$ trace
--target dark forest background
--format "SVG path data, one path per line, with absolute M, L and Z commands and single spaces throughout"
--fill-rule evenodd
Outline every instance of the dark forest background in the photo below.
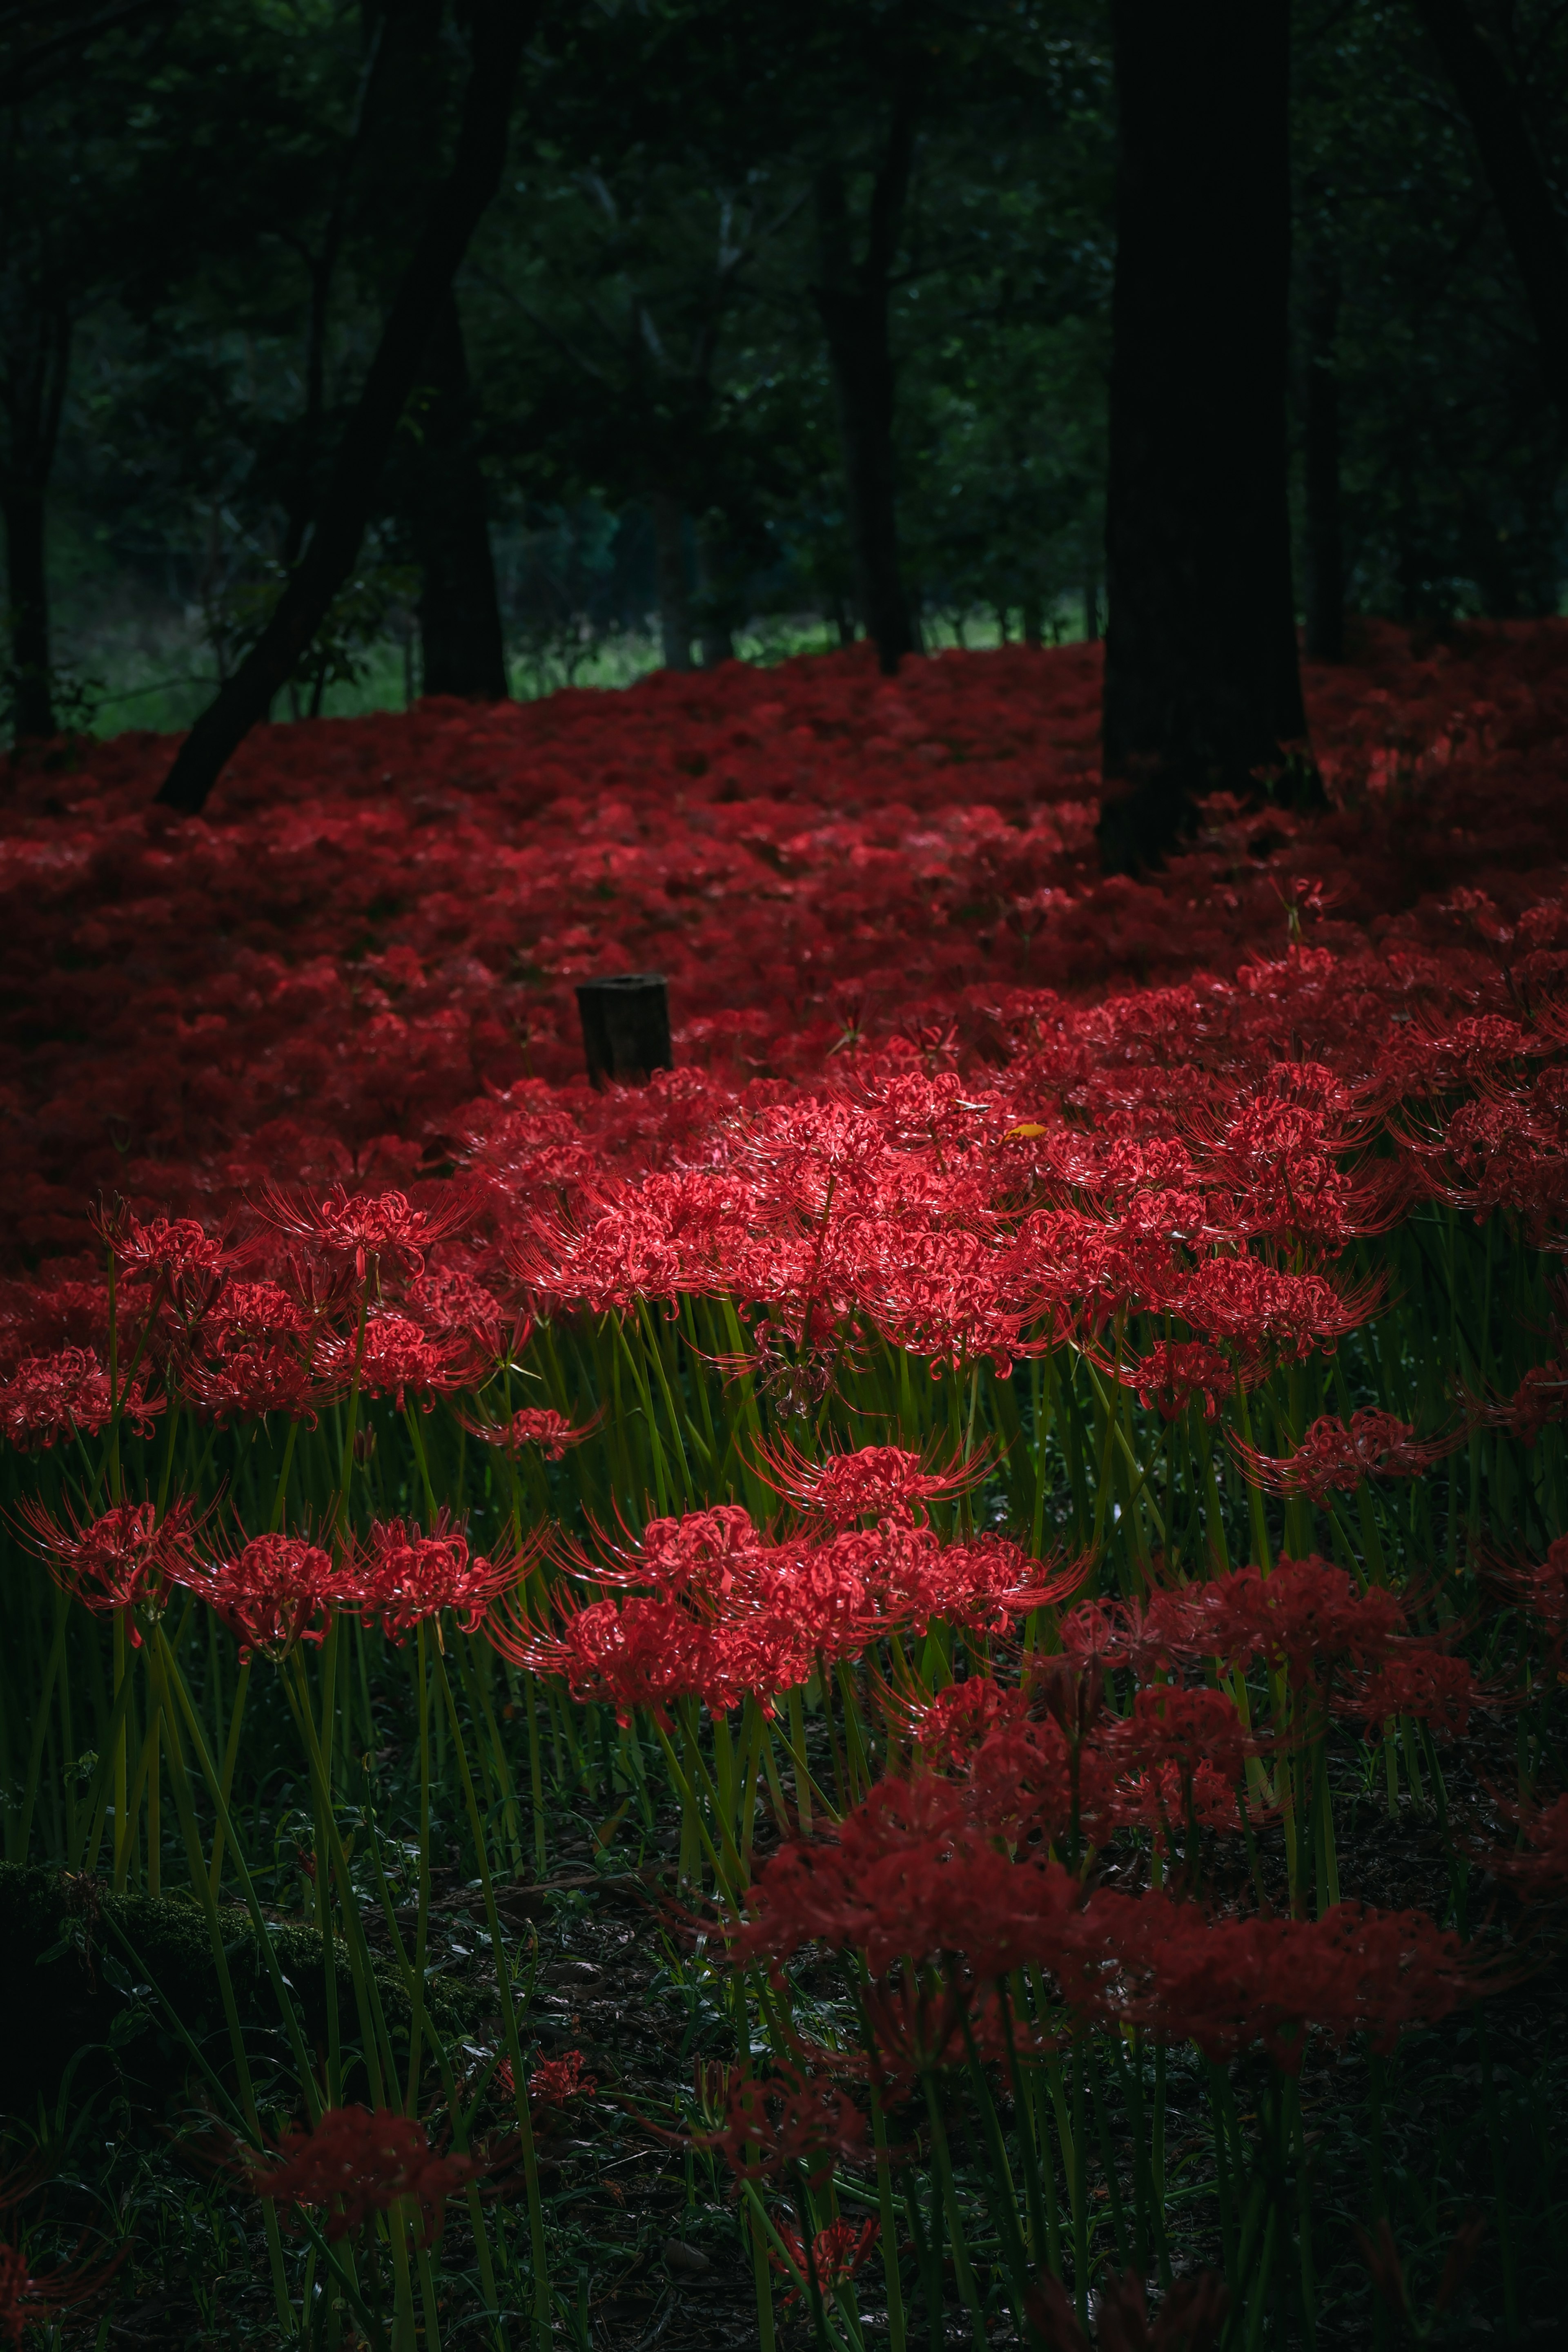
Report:
M 507 108 L 505 161 L 445 290 L 431 293 L 353 561 L 270 703 L 275 716 L 402 702 L 424 690 L 517 692 L 876 635 L 882 648 L 1092 635 L 1103 625 L 1119 121 L 1126 137 L 1140 8 L 1070 0 L 845 0 L 784 10 L 746 0 L 549 0 L 514 11 L 524 40 Z M 309 545 L 417 240 L 462 145 L 477 72 L 486 12 L 419 0 L 57 0 L 0 7 L 0 474 L 8 560 L 10 727 L 186 725 L 244 659 Z M 1267 412 L 1282 365 L 1293 606 L 1315 654 L 1339 655 L 1367 612 L 1439 630 L 1466 615 L 1557 613 L 1563 569 L 1561 388 L 1548 317 L 1568 140 L 1568 6 L 1542 0 L 1251 0 L 1174 14 L 1207 58 L 1143 56 L 1145 95 L 1172 147 L 1148 162 L 1155 181 L 1204 164 L 1216 78 L 1261 140 L 1210 157 L 1238 222 L 1266 207 L 1273 158 L 1289 175 L 1284 239 L 1233 268 L 1281 274 L 1283 353 L 1242 317 L 1222 356 L 1226 383 Z M 1153 335 L 1139 360 L 1137 398 L 1164 411 L 1165 468 L 1213 402 L 1194 339 Z M 1259 91 L 1281 60 L 1233 58 L 1248 18 L 1289 27 L 1288 149 Z

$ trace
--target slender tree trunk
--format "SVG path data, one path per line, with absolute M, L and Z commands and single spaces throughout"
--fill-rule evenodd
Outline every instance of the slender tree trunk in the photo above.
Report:
M 1416 0 L 1416 13 L 1438 53 L 1474 134 L 1482 166 L 1521 278 L 1533 327 L 1544 387 L 1558 413 L 1562 433 L 1568 438 L 1568 229 L 1538 156 L 1524 108 L 1497 53 L 1478 25 L 1467 0 Z
M 669 491 L 656 490 L 650 494 L 648 503 L 655 535 L 656 578 L 664 667 L 675 672 L 689 672 L 694 667 L 691 651 L 693 629 L 686 578 L 684 512 L 679 502 Z
M 865 259 L 852 260 L 844 171 L 835 161 L 817 174 L 815 203 L 819 266 L 813 295 L 824 329 L 835 397 L 860 610 L 884 673 L 892 674 L 918 644 L 901 573 L 894 459 L 895 376 L 888 334 L 891 282 L 914 156 L 915 110 L 914 87 L 906 85 L 895 99 L 887 148 L 873 185 Z
M 1031 648 L 1039 648 L 1042 642 L 1042 611 L 1040 600 L 1037 595 L 1030 594 L 1024 597 L 1021 614 L 1021 625 L 1023 642 Z
M 425 417 L 416 478 L 413 534 L 423 577 L 419 609 L 423 692 L 496 701 L 508 694 L 502 625 L 486 509 L 486 484 L 476 456 L 468 372 L 456 297 L 449 286 L 438 303 L 423 363 L 436 393 Z
M 47 553 L 46 493 L 55 452 L 68 371 L 72 327 L 66 310 L 38 307 L 6 352 L 4 387 L 7 445 L 0 475 L 0 509 L 5 526 L 10 662 L 13 674 L 14 731 L 17 740 L 47 740 L 57 730 L 54 702 Z
M 1307 592 L 1306 651 L 1310 658 L 1330 662 L 1342 661 L 1344 652 L 1344 569 L 1341 506 L 1341 433 L 1335 346 L 1340 302 L 1339 270 L 1331 257 L 1318 250 L 1309 265 L 1306 306 L 1307 347 L 1304 450 Z
M 1119 113 L 1107 532 L 1108 590 L 1101 848 L 1108 869 L 1133 870 L 1161 856 L 1189 825 L 1193 801 L 1218 789 L 1254 798 L 1256 769 L 1278 761 L 1281 743 L 1304 738 L 1290 561 L 1285 404 L 1291 210 L 1288 146 L 1289 0 L 1197 0 L 1179 10 L 1164 0 L 1113 0 L 1112 17 Z
M 1092 572 L 1085 579 L 1083 588 L 1084 634 L 1086 642 L 1098 642 L 1101 635 L 1100 583 Z
M 524 47 L 540 0 L 476 0 L 469 16 L 472 58 L 454 166 L 435 195 L 382 330 L 377 351 L 336 457 L 308 545 L 263 634 L 183 745 L 158 796 L 164 803 L 192 814 L 201 809 L 229 757 L 296 668 L 358 555 L 385 459 L 419 370 L 434 319 L 504 168 L 512 99 Z

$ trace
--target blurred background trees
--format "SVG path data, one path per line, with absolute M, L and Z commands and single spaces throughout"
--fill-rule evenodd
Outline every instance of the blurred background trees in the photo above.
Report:
M 809 0 L 784 16 L 752 0 L 545 0 L 524 53 L 503 180 L 466 247 L 370 496 L 357 556 L 271 704 L 276 717 L 402 701 L 427 690 L 486 696 L 873 636 L 887 667 L 908 647 L 1094 635 L 1103 626 L 1118 103 L 1110 0 Z M 0 498 L 7 550 L 9 727 L 187 725 L 247 658 L 308 546 L 420 225 L 453 155 L 474 37 L 472 11 L 435 0 L 0 0 Z M 1283 357 L 1249 328 L 1222 357 L 1225 377 L 1281 368 L 1293 608 L 1315 656 L 1342 656 L 1366 611 L 1440 631 L 1466 614 L 1556 612 L 1563 567 L 1562 362 L 1542 289 L 1563 247 L 1559 159 L 1568 152 L 1568 14 L 1552 0 L 1299 0 L 1291 11 Z M 1141 393 L 1176 435 L 1194 390 L 1187 346 Z M 1453 62 L 1465 39 L 1484 45 L 1490 116 Z M 1499 177 L 1499 119 L 1529 168 Z

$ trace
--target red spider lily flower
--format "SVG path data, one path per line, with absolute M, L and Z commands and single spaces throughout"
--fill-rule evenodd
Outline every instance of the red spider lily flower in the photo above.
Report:
M 0 1385 L 0 1430 L 18 1452 L 47 1447 L 78 1433 L 94 1434 L 107 1425 L 111 1414 L 111 1396 L 107 1370 L 90 1350 L 72 1346 L 52 1355 L 24 1357 L 10 1379 Z M 151 1436 L 152 1417 L 163 1410 L 163 1399 L 146 1397 L 143 1374 L 139 1370 L 130 1390 L 120 1397 L 120 1422 L 139 1437 Z
M 37 2273 L 24 2247 L 0 2240 L 0 2342 L 20 2349 L 29 2331 L 37 2329 L 54 2340 L 63 2323 L 63 2314 L 95 2301 L 108 2289 L 129 2252 L 128 2242 L 107 2263 L 93 2269 L 68 2269 L 59 2264 Z
M 1489 1578 L 1550 1635 L 1553 1653 L 1568 1639 L 1568 1537 L 1553 1539 L 1542 1562 L 1525 1565 L 1497 1563 L 1488 1568 Z
M 1030 1701 L 1024 1691 L 1009 1688 L 987 1676 L 976 1675 L 946 1687 L 924 1706 L 909 1711 L 917 1745 L 932 1760 L 954 1769 L 969 1762 L 977 1748 L 998 1727 L 1019 1725 L 1029 1719 Z
M 1416 1441 L 1411 1426 L 1380 1408 L 1354 1412 L 1348 1428 L 1338 1417 L 1325 1416 L 1312 1423 L 1292 1455 L 1279 1459 L 1262 1455 L 1230 1432 L 1230 1442 L 1248 1478 L 1270 1492 L 1303 1497 L 1324 1508 L 1334 1492 L 1351 1493 L 1367 1476 L 1416 1477 L 1464 1442 L 1462 1430 L 1430 1440 Z
M 1130 1632 L 1128 1648 L 1150 1658 L 1197 1661 L 1221 1656 L 1237 1664 L 1265 1657 L 1285 1661 L 1296 1681 L 1310 1679 L 1315 1668 L 1344 1662 L 1368 1666 L 1378 1664 L 1406 1630 L 1406 1608 L 1387 1589 L 1373 1585 L 1361 1594 L 1347 1572 L 1312 1554 L 1300 1560 L 1282 1556 L 1269 1577 L 1251 1564 L 1209 1580 L 1155 1594 Z
M 1119 1375 L 1124 1384 L 1133 1389 L 1146 1410 L 1156 1408 L 1167 1423 L 1179 1417 L 1196 1399 L 1202 1399 L 1205 1418 L 1212 1423 L 1218 1415 L 1220 1398 L 1233 1391 L 1239 1374 L 1229 1360 L 1216 1348 L 1204 1342 L 1161 1340 L 1138 1361 L 1122 1363 Z
M 268 1223 L 328 1260 L 352 1260 L 357 1280 L 363 1285 L 369 1266 L 399 1265 L 416 1276 L 423 1272 L 426 1252 L 472 1221 L 478 1205 L 468 1192 L 455 1192 L 430 1209 L 415 1208 L 402 1192 L 392 1191 L 375 1195 L 350 1192 L 339 1181 L 319 1201 L 292 1197 L 275 1182 L 265 1185 L 256 1204 Z
M 1529 1891 L 1550 1895 L 1568 1888 L 1568 1795 L 1559 1797 L 1551 1806 L 1525 1811 L 1519 1820 L 1528 1850 L 1493 1849 L 1485 1854 L 1485 1867 L 1495 1875 L 1516 1882 Z
M 122 1206 L 115 1213 L 93 1217 L 93 1227 L 112 1253 L 124 1280 L 163 1279 L 172 1286 L 192 1277 L 216 1274 L 234 1262 L 234 1254 L 221 1237 L 209 1234 L 196 1219 L 157 1216 L 144 1224 Z
M 1489 1408 L 1484 1417 L 1494 1425 L 1503 1427 L 1527 1445 L 1533 1447 L 1543 1427 L 1568 1419 L 1568 1361 L 1554 1360 L 1531 1368 L 1524 1376 L 1513 1396 L 1507 1403 Z
M 422 2122 L 392 2111 L 353 2105 L 324 2111 L 311 2128 L 292 2130 L 277 2142 L 272 2163 L 256 2151 L 247 2151 L 243 2160 L 250 2189 L 257 2196 L 287 2205 L 329 2208 L 324 2231 L 329 2242 L 338 2242 L 374 2213 L 390 2211 L 406 2200 L 422 2217 L 421 2242 L 432 2246 L 442 2234 L 446 2200 L 487 2169 L 485 2160 L 471 2154 L 434 2151 Z
M 839 1529 L 868 1518 L 925 1517 L 925 1506 L 934 1499 L 946 1499 L 971 1490 L 986 1477 L 991 1464 L 985 1454 L 946 1467 L 925 1462 L 920 1454 L 893 1445 L 867 1446 L 852 1453 L 832 1453 L 814 1461 L 786 1442 L 757 1451 L 763 1480 L 804 1514 Z
M 257 1652 L 276 1664 L 298 1643 L 320 1643 L 330 1625 L 335 1608 L 355 1601 L 357 1591 L 324 1550 L 301 1538 L 269 1532 L 249 1539 L 236 1555 L 209 1563 L 204 1574 L 188 1580 L 239 1643 L 239 1658 L 245 1664 Z
M 1390 1655 L 1339 1706 L 1342 1711 L 1364 1721 L 1370 1740 L 1386 1722 L 1402 1716 L 1425 1721 L 1449 1736 L 1463 1736 L 1472 1708 L 1487 1704 L 1488 1694 L 1477 1684 L 1468 1660 L 1428 1649 L 1417 1649 Z
M 364 1541 L 356 1548 L 343 1572 L 366 1622 L 378 1621 L 383 1634 L 398 1645 L 412 1628 L 450 1608 L 458 1612 L 464 1633 L 476 1632 L 497 1596 L 515 1590 L 543 1542 L 542 1536 L 533 1538 L 522 1552 L 507 1550 L 492 1557 L 471 1556 L 465 1536 L 449 1525 L 443 1512 L 429 1533 L 404 1520 L 373 1522 Z
M 618 1722 L 626 1726 L 639 1707 L 668 1729 L 671 1707 L 681 1697 L 696 1696 L 715 1714 L 730 1711 L 753 1696 L 769 1715 L 779 1692 L 803 1684 L 813 1671 L 813 1654 L 796 1630 L 761 1614 L 727 1624 L 705 1622 L 674 1601 L 633 1595 L 619 1604 L 606 1598 L 564 1616 L 558 1635 L 547 1634 L 514 1612 L 485 1620 L 486 1634 L 505 1657 L 532 1672 L 563 1676 L 575 1699 L 603 1699 L 614 1707 Z
M 581 1444 L 595 1432 L 603 1418 L 602 1410 L 585 1423 L 574 1425 L 555 1409 L 524 1407 L 514 1412 L 508 1422 L 495 1423 L 457 1415 L 462 1426 L 476 1437 L 507 1453 L 517 1453 L 529 1445 L 538 1445 L 544 1459 L 552 1463 L 559 1462 L 569 1449 Z
M 1230 2306 L 1228 2291 L 1218 2272 L 1207 2271 L 1172 2284 L 1153 2323 L 1149 2321 L 1145 2284 L 1131 2271 L 1123 2280 L 1110 2280 L 1094 2297 L 1098 2352 L 1215 2352 Z M 1044 2272 L 1024 2299 L 1025 2317 L 1048 2352 L 1091 2352 L 1090 2341 L 1078 2324 L 1073 2305 L 1060 2280 Z
M 583 2072 L 583 2053 L 572 2049 L 537 2066 L 528 2078 L 529 2105 L 544 2109 L 560 2108 L 574 2099 L 592 2097 L 597 2088 L 597 2078 Z
M 815 2231 L 809 2252 L 799 2234 L 780 2221 L 774 2221 L 779 2241 L 798 2276 L 814 2284 L 819 2294 L 830 2295 L 836 2287 L 852 2280 L 866 2262 L 881 2236 L 881 2222 L 873 2217 L 856 2228 L 852 2221 L 841 2218 Z M 798 2286 L 783 2298 L 785 2309 L 798 2301 L 801 2291 Z M 786 2271 L 786 2263 L 777 2252 L 769 2252 L 775 2268 Z
M 233 1346 L 212 1363 L 193 1363 L 183 1370 L 180 1385 L 186 1401 L 223 1427 L 238 1419 L 277 1412 L 311 1429 L 316 1425 L 319 1408 L 338 1399 L 346 1384 L 342 1376 L 322 1375 L 289 1341 Z
M 1203 1686 L 1191 1688 L 1155 1683 L 1137 1690 L 1129 1717 L 1100 1727 L 1100 1745 L 1137 1769 L 1155 1769 L 1171 1763 L 1179 1775 L 1190 1775 L 1206 1764 L 1229 1784 L 1239 1778 L 1249 1757 L 1260 1754 L 1264 1745 L 1243 1725 L 1233 1699 L 1227 1693 Z
M 366 1318 L 361 1342 L 359 1333 L 345 1333 L 328 1340 L 322 1350 L 323 1364 L 341 1386 L 349 1383 L 357 1370 L 361 1392 L 368 1396 L 392 1396 L 402 1412 L 409 1390 L 421 1394 L 428 1412 L 436 1395 L 473 1386 L 480 1371 L 471 1340 L 462 1335 L 433 1339 L 421 1325 L 405 1316 L 378 1311 Z
M 713 2133 L 696 2136 L 693 2144 L 723 2156 L 732 2171 L 744 2179 L 775 2177 L 800 2164 L 813 2189 L 825 2185 L 838 2159 L 857 2158 L 869 2139 L 866 2119 L 852 2099 L 829 2074 L 808 2066 L 804 2054 L 776 2053 L 766 2075 L 730 2071 L 727 2084 L 724 2125 Z
M 28 1498 L 19 1507 L 48 1558 L 56 1579 L 82 1604 L 95 1612 L 120 1611 L 161 1614 L 171 1584 L 190 1582 L 198 1574 L 193 1544 L 202 1517 L 186 1499 L 177 1498 L 160 1517 L 152 1502 L 117 1505 L 85 1526 L 71 1514 L 63 1527 L 42 1506 Z M 139 1647 L 141 1635 L 132 1621 L 131 1642 Z

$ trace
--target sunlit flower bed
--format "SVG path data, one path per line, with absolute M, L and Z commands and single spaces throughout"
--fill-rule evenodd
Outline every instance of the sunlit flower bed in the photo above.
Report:
M 479 714 L 452 707 L 258 734 L 200 823 L 149 809 L 167 745 L 129 737 L 14 774 L 0 821 L 7 990 L 0 1412 L 7 1524 L 0 1723 L 7 1858 L 70 1871 L 103 1940 L 135 1949 L 131 1895 L 181 1891 L 208 1922 L 218 1991 L 204 2034 L 141 1985 L 172 2058 L 171 2125 L 225 2181 L 225 2221 L 287 2334 L 339 2299 L 341 2328 L 408 2346 L 464 2324 L 515 2343 L 586 2324 L 629 2347 L 656 2312 L 596 2305 L 560 2118 L 617 2160 L 673 2150 L 716 2184 L 709 2252 L 745 2272 L 758 2342 L 936 2342 L 948 2314 L 981 2340 L 1051 2345 L 1137 2343 L 1145 2303 L 1171 2345 L 1367 2341 L 1453 2304 L 1514 2328 L 1552 2307 L 1543 2257 L 1559 2232 L 1550 2066 L 1521 2066 L 1519 2038 L 1556 1986 L 1568 1844 L 1558 1705 L 1568 1618 L 1568 629 L 1482 631 L 1417 659 L 1394 631 L 1308 688 L 1329 812 L 1298 815 L 1289 757 L 1261 812 L 1210 802 L 1194 848 L 1145 884 L 1100 879 L 1093 856 L 1098 671 L 1092 649 L 941 657 L 885 684 L 857 654 Z M 541 1925 L 633 1870 L 690 2025 L 676 2070 L 551 2042 L 534 1958 Z M 677 1066 L 639 1089 L 588 1087 L 571 982 L 645 969 L 668 976 Z M 470 1879 L 489 1992 L 464 2029 L 434 2000 L 433 1886 L 448 1865 Z M 315 1994 L 273 1954 L 285 1916 L 319 1933 Z M 225 1952 L 254 1933 L 265 2016 L 232 1994 Z M 557 1887 L 572 1817 L 595 1824 L 581 1887 Z M 1424 2168 L 1399 2134 L 1415 2100 L 1446 2123 Z

